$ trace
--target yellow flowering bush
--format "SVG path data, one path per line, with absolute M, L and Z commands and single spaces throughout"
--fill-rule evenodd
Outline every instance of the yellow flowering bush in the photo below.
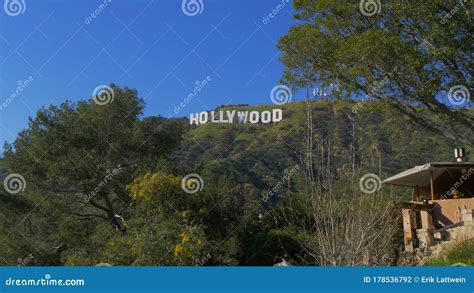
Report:
M 173 194 L 180 191 L 180 181 L 179 177 L 161 172 L 157 173 L 148 173 L 141 177 L 136 178 L 132 183 L 127 186 L 127 190 L 131 193 L 133 200 L 143 199 L 149 201 L 157 194 Z
M 135 178 L 132 183 L 128 185 L 127 189 L 133 200 L 134 209 L 141 215 L 147 215 L 146 220 L 139 223 L 133 223 L 134 229 L 142 229 L 143 225 L 149 225 L 149 223 L 158 223 L 160 229 L 148 232 L 145 236 L 134 239 L 136 246 L 127 250 L 136 258 L 131 262 L 137 264 L 150 262 L 152 259 L 159 264 L 185 265 L 196 264 L 196 260 L 209 253 L 209 247 L 206 247 L 206 239 L 205 234 L 201 226 L 195 222 L 197 216 L 193 210 L 196 198 L 188 196 L 181 188 L 181 178 L 164 172 L 151 173 Z M 171 250 L 171 257 L 167 259 L 155 259 L 155 255 L 162 255 Z M 151 250 L 155 253 L 145 253 Z
M 184 230 L 180 232 L 180 243 L 176 244 L 174 250 L 174 256 L 178 259 L 188 263 L 198 257 L 203 253 L 204 238 L 200 229 L 196 227 L 188 227 Z

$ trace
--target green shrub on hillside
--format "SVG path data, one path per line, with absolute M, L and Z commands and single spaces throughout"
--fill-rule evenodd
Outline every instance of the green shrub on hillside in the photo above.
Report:
M 474 239 L 470 239 L 465 241 L 455 244 L 445 251 L 439 256 L 431 259 L 426 265 L 433 266 L 464 266 L 462 265 L 470 266 L 474 266 Z

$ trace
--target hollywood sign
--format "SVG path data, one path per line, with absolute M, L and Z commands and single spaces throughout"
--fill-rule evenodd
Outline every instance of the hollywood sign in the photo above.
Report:
M 270 111 L 248 111 L 226 110 L 214 111 L 206 112 L 194 113 L 190 115 L 190 125 L 198 125 L 210 123 L 224 123 L 228 124 L 235 123 L 244 124 L 248 123 L 253 124 L 264 124 L 275 123 L 279 122 L 283 120 L 283 111 L 280 109 L 274 109 Z

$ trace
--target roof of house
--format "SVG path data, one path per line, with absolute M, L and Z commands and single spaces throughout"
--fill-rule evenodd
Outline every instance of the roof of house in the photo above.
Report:
M 474 168 L 474 163 L 454 163 L 437 162 L 429 163 L 424 165 L 418 166 L 400 173 L 389 178 L 382 182 L 395 185 L 411 187 L 420 186 L 430 186 L 430 174 L 432 174 L 434 180 L 435 180 L 444 173 L 452 171 L 453 172 L 460 171 L 466 169 Z

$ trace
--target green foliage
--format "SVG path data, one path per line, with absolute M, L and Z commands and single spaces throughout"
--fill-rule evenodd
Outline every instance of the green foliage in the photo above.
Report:
M 474 266 L 474 239 L 469 239 L 471 240 L 466 240 L 451 246 L 442 252 L 440 256 L 433 258 L 426 264 L 432 266 Z
M 282 53 L 281 59 L 286 68 L 284 75 L 284 82 L 296 88 L 304 88 L 337 83 L 341 91 L 333 98 L 344 99 L 354 98 L 383 101 L 396 113 L 406 115 L 426 129 L 441 134 L 447 138 L 474 146 L 473 132 L 474 117 L 473 112 L 468 110 L 473 105 L 467 100 L 461 105 L 450 104 L 447 98 L 447 93 L 452 86 L 463 85 L 467 91 L 473 92 L 472 57 L 472 37 L 473 25 L 469 17 L 473 11 L 473 5 L 465 5 L 456 0 L 444 1 L 381 1 L 372 3 L 381 12 L 370 16 L 364 15 L 359 8 L 359 1 L 326 0 L 322 1 L 304 0 L 297 0 L 293 2 L 298 21 L 280 41 L 278 46 Z M 449 12 L 457 5 L 460 11 L 453 14 Z
M 144 104 L 135 89 L 123 88 L 111 85 L 114 97 L 113 102 L 106 105 L 98 105 L 93 100 L 81 101 L 76 105 L 66 102 L 58 106 L 51 106 L 47 109 L 42 109 L 30 120 L 28 129 L 22 131 L 12 145 L 7 145 L 5 149 L 5 161 L 9 169 L 13 172 L 22 174 L 31 188 L 53 197 L 61 197 L 69 202 L 64 213 L 84 218 L 101 218 L 107 221 L 116 229 L 125 231 L 124 225 L 116 215 L 121 212 L 127 217 L 127 204 L 129 197 L 124 187 L 132 181 L 135 166 L 139 161 L 142 168 L 154 166 L 157 160 L 167 154 L 176 147 L 181 139 L 182 133 L 180 122 L 158 118 L 141 119 Z
M 12 146 L 7 147 L 5 162 L 8 168 L 0 173 L 21 173 L 27 179 L 27 189 L 22 193 L 12 196 L 0 189 L 0 264 L 17 266 L 19 258 L 26 259 L 30 254 L 35 257 L 26 265 L 96 265 L 100 263 L 115 265 L 271 265 L 283 257 L 295 264 L 317 264 L 308 252 L 311 235 L 306 226 L 296 222 L 286 225 L 280 221 L 281 211 L 290 212 L 295 219 L 307 218 L 308 199 L 302 189 L 303 174 L 297 173 L 289 180 L 281 183 L 284 173 L 300 163 L 297 153 L 301 152 L 305 128 L 306 103 L 292 103 L 284 105 L 284 121 L 274 125 L 228 125 L 210 124 L 187 130 L 183 122 L 156 117 L 141 118 L 138 114 L 122 122 L 123 109 L 128 107 L 129 112 L 142 106 L 134 90 L 116 88 L 115 102 L 102 108 L 89 102 L 81 102 L 76 105 L 67 104 L 40 111 Z M 332 154 L 328 166 L 338 179 L 337 188 L 357 184 L 358 177 L 349 181 L 346 176 L 351 167 L 348 161 L 354 143 L 357 148 L 355 159 L 356 167 L 385 177 L 417 164 L 433 160 L 451 160 L 453 144 L 442 137 L 427 134 L 404 117 L 391 117 L 389 113 L 377 110 L 377 104 L 367 103 L 356 116 L 351 111 L 356 104 L 348 102 L 327 101 L 314 104 L 313 112 L 315 136 L 325 142 Z M 185 174 L 199 173 L 205 181 L 202 192 L 191 195 L 182 190 L 181 181 Z M 84 194 L 90 193 L 107 175 L 106 169 L 112 169 L 119 164 L 124 165 L 121 172 L 112 178 L 94 198 L 100 207 L 84 202 Z M 123 229 L 123 234 L 114 230 L 107 211 L 100 208 L 107 205 L 107 197 L 112 203 L 112 210 L 123 218 L 119 223 Z M 263 200 L 268 191 L 278 185 L 282 186 L 267 202 Z M 75 125 L 73 121 L 80 114 L 88 119 Z M 98 133 L 93 132 L 95 127 L 110 127 Z M 122 105 L 111 110 L 106 108 L 117 102 Z M 41 155 L 45 158 L 37 161 L 33 157 Z M 135 163 L 126 167 L 126 160 Z M 238 106 L 249 110 L 254 108 L 247 106 Z M 49 149 L 52 140 L 56 143 Z M 186 138 L 179 140 L 187 132 Z
M 379 174 L 383 177 L 387 177 L 414 166 L 432 161 L 453 161 L 452 150 L 460 144 L 448 140 L 438 135 L 428 133 L 405 116 L 398 115 L 394 116 L 382 103 L 368 102 L 361 106 L 355 102 L 318 101 L 313 104 L 314 132 L 317 139 L 327 143 L 331 151 L 331 170 L 341 175 L 349 167 L 352 149 L 355 146 L 355 158 L 356 166 L 368 172 Z M 180 150 L 176 162 L 185 165 L 197 165 L 204 169 L 211 169 L 215 174 L 232 170 L 238 173 L 236 177 L 239 182 L 251 184 L 260 191 L 272 188 L 280 179 L 284 170 L 300 163 L 295 153 L 302 151 L 302 139 L 305 134 L 306 103 L 302 102 L 294 102 L 282 106 L 283 110 L 284 120 L 277 124 L 253 126 L 251 134 L 249 126 L 237 125 L 207 124 L 191 130 Z M 234 138 L 230 141 L 224 141 L 220 139 L 224 134 Z M 247 107 L 232 108 L 242 110 L 255 109 Z M 274 108 L 261 106 L 256 108 L 260 110 Z M 469 153 L 474 148 L 464 145 Z M 359 109 L 358 114 L 352 113 L 355 107 Z M 354 138 L 352 135 L 354 126 Z
M 1 186 L 0 191 L 0 250 L 0 265 L 15 265 L 29 266 L 38 265 L 56 265 L 60 264 L 60 257 L 56 249 L 57 225 L 59 218 L 59 214 L 54 209 L 50 210 L 46 207 L 47 203 L 39 203 L 21 194 L 9 195 Z

